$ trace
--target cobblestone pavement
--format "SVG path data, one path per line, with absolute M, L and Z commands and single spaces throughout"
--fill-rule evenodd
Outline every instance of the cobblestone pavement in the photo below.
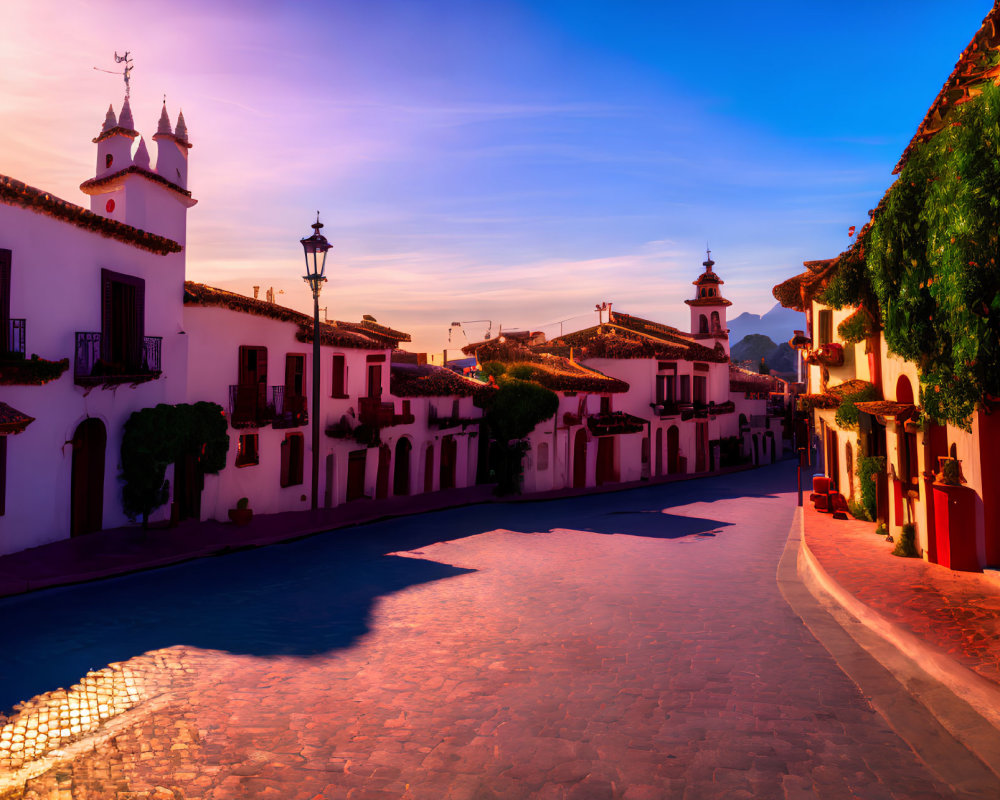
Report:
M 762 470 L 593 498 L 511 506 L 476 507 L 372 525 L 285 545 L 118 579 L 0 601 L 9 647 L 0 661 L 0 681 L 9 702 L 61 685 L 69 691 L 41 696 L 10 713 L 7 741 L 37 741 L 39 718 L 81 720 L 90 698 L 121 684 L 134 689 L 120 714 L 90 717 L 46 756 L 10 760 L 2 798 L 176 800 L 240 798 L 480 800 L 515 797 L 560 800 L 692 798 L 952 798 L 958 795 L 935 779 L 865 700 L 785 603 L 776 586 L 775 571 L 791 522 L 795 494 L 773 492 L 794 482 L 787 463 Z
M 806 538 L 810 549 L 825 569 L 840 585 L 870 608 L 948 654 L 952 658 L 990 681 L 1000 684 L 1000 583 L 979 573 L 957 572 L 917 558 L 901 558 L 891 555 L 894 545 L 875 533 L 876 524 L 852 519 L 837 520 L 806 505 Z

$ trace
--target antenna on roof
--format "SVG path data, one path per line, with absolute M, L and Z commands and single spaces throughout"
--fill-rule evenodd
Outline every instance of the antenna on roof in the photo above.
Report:
M 130 55 L 130 51 L 126 50 L 123 56 L 119 56 L 116 50 L 114 56 L 116 63 L 125 63 L 122 73 L 95 67 L 92 69 L 112 74 L 122 74 L 125 85 L 125 96 L 127 100 L 130 96 L 130 74 L 133 68 L 132 59 Z

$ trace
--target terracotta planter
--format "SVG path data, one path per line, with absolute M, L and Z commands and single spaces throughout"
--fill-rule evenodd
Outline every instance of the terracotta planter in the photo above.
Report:
M 976 544 L 975 505 L 976 493 L 968 487 L 936 483 L 933 485 L 936 552 L 936 563 L 954 570 L 963 571 L 981 572 Z
M 252 509 L 246 508 L 248 509 L 233 508 L 228 511 L 229 520 L 238 526 L 245 526 L 249 524 L 253 515 Z

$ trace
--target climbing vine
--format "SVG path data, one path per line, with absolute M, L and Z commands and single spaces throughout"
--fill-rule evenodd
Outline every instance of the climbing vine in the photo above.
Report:
M 121 452 L 121 477 L 123 481 L 123 508 L 131 520 L 141 517 L 145 527 L 148 523 L 149 514 L 169 500 L 169 482 L 164 479 L 167 466 L 190 454 L 195 455 L 202 474 L 216 474 L 225 467 L 230 441 L 227 432 L 227 422 L 221 405 L 205 402 L 192 404 L 160 405 L 134 412 L 125 423 Z
M 898 179 L 883 199 L 863 237 L 841 257 L 838 272 L 819 299 L 835 308 L 865 304 L 870 311 L 877 309 L 889 350 L 920 365 L 922 404 L 931 417 L 969 428 L 973 411 L 988 396 L 1000 396 L 1000 269 L 996 258 L 1000 242 L 1000 89 L 987 81 L 977 97 L 952 109 L 945 128 L 913 150 Z

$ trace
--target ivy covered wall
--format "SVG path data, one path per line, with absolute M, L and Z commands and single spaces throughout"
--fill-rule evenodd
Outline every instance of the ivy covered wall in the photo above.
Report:
M 889 350 L 918 364 L 921 375 L 921 404 L 930 416 L 970 429 L 972 412 L 988 396 L 1000 396 L 1000 201 L 1000 89 L 988 81 L 977 96 L 951 110 L 945 128 L 913 150 L 896 183 L 888 191 L 855 245 L 841 256 L 838 269 L 819 299 L 835 308 L 864 305 L 882 326 Z

